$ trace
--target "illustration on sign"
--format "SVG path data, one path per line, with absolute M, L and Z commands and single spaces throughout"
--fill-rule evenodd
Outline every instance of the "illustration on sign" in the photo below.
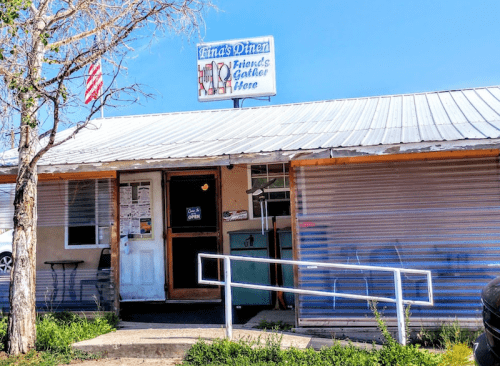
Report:
M 274 41 L 272 36 L 259 38 L 228 41 L 198 45 L 198 101 L 223 100 L 237 98 L 276 95 L 274 55 Z
M 201 220 L 201 208 L 199 207 L 189 207 L 186 209 L 187 213 L 187 221 L 192 221 Z

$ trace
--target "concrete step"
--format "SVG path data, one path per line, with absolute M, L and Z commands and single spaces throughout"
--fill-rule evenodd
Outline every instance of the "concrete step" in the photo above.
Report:
M 99 353 L 106 357 L 149 358 L 162 358 L 183 357 L 189 348 L 200 339 L 209 340 L 225 337 L 225 330 L 221 328 L 205 328 L 192 325 L 188 328 L 184 327 L 158 329 L 136 329 L 118 330 L 93 339 L 74 343 L 73 348 L 83 351 L 94 353 Z M 233 329 L 233 340 L 243 339 L 248 340 L 259 340 L 264 344 L 267 339 L 278 336 L 276 334 L 248 329 Z M 287 334 L 283 334 L 281 345 L 287 347 L 305 348 L 311 345 L 311 337 Z

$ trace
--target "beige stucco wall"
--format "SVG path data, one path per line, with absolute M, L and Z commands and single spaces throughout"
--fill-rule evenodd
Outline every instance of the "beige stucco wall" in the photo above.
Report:
M 47 270 L 51 267 L 43 262 L 49 260 L 66 260 L 73 259 L 86 261 L 77 268 L 88 269 L 97 269 L 101 248 L 93 249 L 65 249 L 64 244 L 65 239 L 64 234 L 64 227 L 38 227 L 37 266 L 37 270 Z M 248 194 L 245 192 L 248 188 L 247 165 L 236 165 L 230 170 L 225 167 L 221 167 L 221 185 L 222 211 L 237 210 L 245 210 L 249 211 L 249 205 Z M 223 236 L 223 250 L 225 254 L 229 254 L 229 237 L 228 232 L 237 230 L 248 229 L 260 230 L 261 226 L 261 220 L 259 218 L 240 221 L 228 222 L 222 222 Z M 289 218 L 278 218 L 277 223 L 278 228 L 291 227 L 291 219 Z M 269 225 L 271 229 L 271 219 L 269 219 Z
M 225 167 L 221 167 L 222 199 L 222 211 L 239 210 L 246 210 L 250 213 L 248 195 L 246 191 L 248 187 L 247 165 L 236 165 L 230 170 Z M 261 220 L 259 218 L 240 221 L 227 222 L 223 222 L 222 226 L 223 232 L 223 246 L 224 254 L 229 254 L 229 231 L 248 229 L 254 229 L 259 230 L 261 227 Z M 291 217 L 287 218 L 277 218 L 277 228 L 291 227 Z M 271 218 L 269 218 L 269 226 L 271 229 Z
M 97 269 L 100 255 L 101 249 L 65 249 L 64 245 L 65 241 L 64 227 L 37 227 L 37 255 L 36 266 L 37 270 L 50 270 L 50 265 L 45 264 L 44 261 L 55 260 L 84 260 L 84 263 L 80 264 L 78 268 L 81 269 Z

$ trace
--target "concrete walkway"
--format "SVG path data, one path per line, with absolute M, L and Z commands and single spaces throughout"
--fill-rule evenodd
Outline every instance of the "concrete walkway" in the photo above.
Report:
M 186 325 L 158 323 L 121 322 L 117 331 L 103 335 L 93 339 L 79 342 L 72 346 L 76 349 L 93 353 L 100 353 L 105 357 L 111 358 L 174 359 L 181 359 L 189 348 L 199 340 L 203 339 L 209 341 L 227 336 L 225 330 L 221 325 L 206 324 L 202 325 Z M 284 323 L 293 324 L 293 311 L 278 311 L 268 310 L 260 313 L 244 325 L 238 325 L 233 327 L 233 340 L 243 339 L 264 342 L 269 339 L 281 338 L 281 346 L 286 347 L 292 347 L 301 348 L 312 347 L 316 349 L 333 345 L 334 340 L 304 335 L 300 335 L 289 332 L 276 333 L 253 329 L 264 319 L 268 322 L 276 322 L 280 321 Z M 360 344 L 358 346 L 372 348 L 371 344 Z

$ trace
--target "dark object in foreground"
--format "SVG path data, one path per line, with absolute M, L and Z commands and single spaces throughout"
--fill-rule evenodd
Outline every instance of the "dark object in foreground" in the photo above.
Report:
M 474 354 L 476 361 L 479 366 L 500 366 L 500 276 L 486 285 L 483 289 L 481 294 L 481 298 L 483 306 L 483 321 L 485 329 L 485 332 L 476 340 L 474 348 Z

